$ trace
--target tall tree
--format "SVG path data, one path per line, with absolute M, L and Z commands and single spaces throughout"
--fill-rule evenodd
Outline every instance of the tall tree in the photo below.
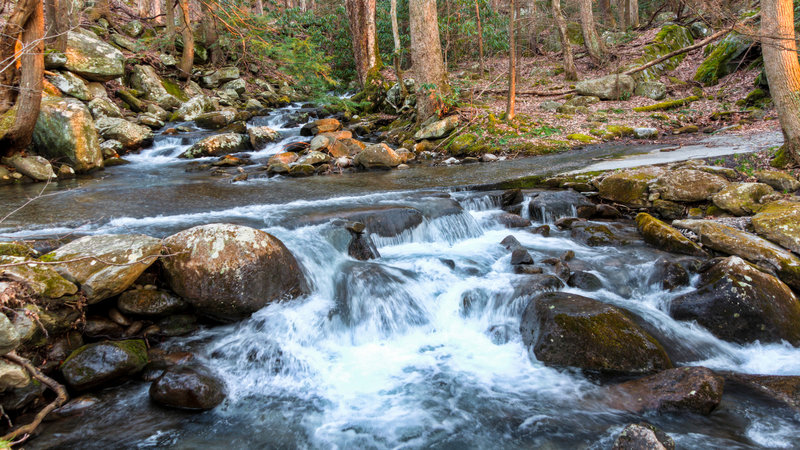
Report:
M 407 97 L 407 92 L 403 80 L 401 65 L 401 46 L 399 34 L 399 29 L 397 15 L 397 0 L 390 0 L 390 10 L 392 30 L 394 48 L 393 55 L 393 63 L 397 80 L 397 82 L 403 98 Z
M 600 0 L 599 2 L 602 19 L 607 27 L 612 28 L 616 28 L 617 24 L 611 6 L 611 0 Z
M 628 23 L 632 28 L 636 28 L 640 26 L 639 9 L 639 5 L 638 0 L 625 0 L 628 7 L 627 14 L 628 12 Z
M 201 8 L 202 15 L 201 22 L 201 27 L 203 34 L 203 43 L 210 54 L 210 58 L 213 65 L 219 65 L 222 61 L 222 53 L 218 43 L 219 37 L 216 26 L 216 17 L 206 1 L 202 0 L 199 1 Z
M 516 50 L 515 35 L 516 9 L 515 0 L 510 0 L 509 34 L 509 68 L 508 83 L 509 85 L 506 114 L 506 119 L 510 121 L 514 119 L 515 115 L 516 89 Z
M 476 13 L 477 35 L 478 39 L 479 59 L 479 67 L 481 76 L 485 73 L 484 65 L 484 52 L 483 37 L 479 4 L 478 5 L 478 0 L 474 0 L 474 4 Z
M 0 118 L 0 122 L 11 123 L 0 129 L 0 153 L 10 155 L 24 150 L 30 145 L 35 124 L 39 114 L 42 94 L 44 66 L 44 14 L 42 0 L 20 0 L 10 14 L 0 37 L 0 93 Z
M 798 64 L 797 45 L 795 39 L 793 2 L 789 0 L 763 0 L 762 5 L 761 24 L 762 48 L 765 70 L 768 80 L 771 96 L 776 106 L 784 136 L 784 151 L 788 164 L 800 166 L 800 64 Z
M 47 28 L 46 31 L 46 42 L 49 47 L 57 51 L 65 52 L 67 47 L 67 33 L 70 29 L 70 25 L 69 21 L 71 1 L 67 0 L 45 0 L 45 20 Z
M 167 43 L 167 48 L 173 53 L 175 49 L 175 45 L 174 43 L 176 31 L 175 30 L 175 6 L 176 0 L 165 0 L 165 8 L 166 34 L 165 39 Z
M 574 61 L 571 45 L 568 38 L 566 22 L 562 13 L 560 0 L 551 0 L 553 15 L 559 35 L 560 42 L 562 47 L 562 51 L 564 62 L 564 71 L 566 80 L 571 81 L 578 79 L 576 67 Z
M 417 119 L 420 123 L 435 114 L 440 105 L 439 95 L 444 95 L 450 92 L 446 69 L 443 63 L 442 51 L 438 27 L 436 0 L 409 0 L 409 18 L 411 59 L 416 79 L 418 83 L 417 104 Z
M 344 0 L 349 22 L 356 69 L 361 86 L 365 87 L 371 73 L 381 69 L 381 63 L 377 40 L 376 13 L 376 0 Z
M 194 35 L 191 26 L 189 4 L 189 0 L 178 0 L 178 3 L 180 11 L 179 17 L 181 26 L 181 34 L 183 42 L 183 50 L 181 59 L 178 68 L 182 72 L 186 79 L 190 78 L 191 74 L 194 56 L 194 49 L 195 45 L 194 40 Z
M 580 0 L 580 6 L 581 28 L 587 50 L 591 58 L 596 62 L 602 61 L 606 52 L 605 47 L 600 39 L 596 30 L 594 17 L 591 0 Z

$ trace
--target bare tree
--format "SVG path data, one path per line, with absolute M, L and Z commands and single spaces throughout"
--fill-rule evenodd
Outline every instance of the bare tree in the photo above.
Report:
M 580 6 L 581 28 L 587 50 L 591 58 L 597 63 L 601 62 L 605 55 L 606 51 L 605 47 L 600 39 L 596 30 L 591 0 L 580 0 Z
M 68 33 L 70 27 L 69 19 L 71 2 L 68 0 L 45 0 L 45 22 L 47 26 L 46 37 L 46 42 L 49 47 L 57 51 L 66 52 Z
M 440 106 L 440 96 L 449 93 L 450 89 L 446 71 L 443 61 L 441 44 L 439 34 L 436 0 L 409 0 L 409 13 L 411 48 L 411 57 L 415 76 L 418 82 L 417 109 L 417 121 L 422 122 L 436 113 Z
M 370 73 L 381 69 L 381 62 L 377 43 L 376 10 L 376 0 L 345 0 L 345 5 L 349 21 L 356 69 L 362 87 L 366 86 Z
M 763 0 L 762 5 L 761 26 L 763 58 L 771 95 L 777 110 L 785 139 L 783 148 L 788 164 L 800 166 L 800 64 L 798 64 L 797 47 L 795 39 L 793 0 Z
M 478 42 L 479 56 L 479 65 L 481 76 L 485 73 L 484 62 L 484 52 L 483 37 L 480 12 L 478 0 L 474 0 L 474 4 L 476 13 L 477 31 Z
M 516 87 L 516 53 L 515 32 L 516 10 L 515 0 L 510 0 L 509 34 L 509 67 L 508 82 L 509 86 L 507 107 L 506 112 L 506 119 L 510 121 L 514 119 L 515 115 Z
M 401 47 L 397 15 L 397 0 L 390 0 L 390 10 L 392 30 L 394 48 L 393 57 L 393 62 L 399 88 L 403 97 L 407 97 L 407 92 L 403 81 L 403 77 L 401 67 Z
M 181 34 L 183 42 L 183 50 L 181 60 L 178 68 L 188 80 L 191 76 L 194 54 L 194 36 L 191 26 L 189 4 L 188 0 L 178 0 L 180 11 L 179 17 L 181 26 Z
M 562 13 L 560 0 L 551 0 L 553 15 L 559 35 L 559 38 L 561 43 L 564 62 L 565 80 L 576 80 L 578 79 L 576 67 L 574 61 L 572 49 L 568 38 L 566 22 Z

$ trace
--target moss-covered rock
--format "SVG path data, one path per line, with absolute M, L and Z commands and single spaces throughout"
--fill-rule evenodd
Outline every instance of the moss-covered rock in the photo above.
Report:
M 574 133 L 567 136 L 567 139 L 583 143 L 591 143 L 595 141 L 595 137 L 584 134 L 578 133 Z
M 36 264 L 36 260 L 23 256 L 0 256 L 0 265 L 7 264 L 15 264 L 12 266 L 7 266 L 0 268 L 2 272 L 16 279 L 20 280 L 37 295 L 48 298 L 60 298 L 67 295 L 73 295 L 77 293 L 78 287 L 74 284 L 63 277 L 49 266 L 46 265 Z M 29 261 L 30 264 L 18 265 Z
M 753 228 L 757 234 L 794 252 L 800 255 L 800 203 L 783 200 L 770 203 L 762 207 L 758 213 L 752 219 Z
M 611 407 L 639 414 L 647 412 L 676 413 L 694 413 L 708 415 L 719 405 L 723 394 L 724 379 L 707 368 L 701 367 L 681 367 L 664 371 L 657 374 L 609 387 L 602 394 Z
M 63 94 L 76 98 L 83 101 L 90 101 L 90 95 L 85 81 L 79 77 L 67 71 L 62 72 L 52 72 L 47 75 L 47 80 Z
M 164 109 L 171 110 L 180 106 L 182 101 L 168 92 L 161 79 L 152 67 L 148 65 L 135 65 L 130 75 L 130 86 L 135 89 L 143 93 L 143 98 L 154 102 Z
M 213 111 L 214 109 L 214 103 L 207 95 L 198 95 L 193 97 L 181 105 L 173 114 L 170 119 L 172 121 L 186 121 L 193 120 L 203 113 Z
M 600 78 L 580 81 L 574 86 L 577 93 L 584 96 L 592 96 L 607 100 L 627 99 L 632 95 L 635 87 L 635 81 L 631 76 L 620 74 L 613 74 Z
M 659 193 L 661 198 L 665 200 L 684 202 L 694 202 L 710 200 L 714 195 L 729 185 L 729 182 L 721 176 L 694 169 L 679 169 L 666 172 L 657 178 L 651 186 L 651 191 Z
M 472 155 L 471 148 L 478 139 L 478 136 L 472 133 L 467 133 L 458 136 L 452 140 L 447 149 L 450 154 L 456 156 L 467 156 Z
M 745 216 L 754 214 L 763 208 L 762 198 L 775 193 L 773 189 L 769 185 L 761 183 L 734 183 L 724 188 L 712 197 L 714 205 L 731 213 L 737 216 Z
M 629 242 L 608 226 L 603 224 L 590 222 L 577 222 L 571 228 L 571 237 L 576 240 L 592 247 L 605 246 L 612 246 L 617 247 L 627 245 Z
M 123 144 L 124 150 L 129 151 L 136 150 L 152 143 L 154 137 L 153 132 L 149 127 L 130 122 L 124 119 L 111 117 L 102 117 L 95 122 L 97 130 L 105 140 L 116 140 Z
M 154 289 L 134 289 L 123 292 L 119 297 L 116 305 L 122 313 L 139 316 L 158 317 L 177 313 L 186 309 L 187 304 L 182 300 L 170 293 L 165 291 Z
M 441 139 L 449 135 L 458 126 L 459 120 L 457 114 L 432 123 L 422 128 L 413 136 L 416 141 Z
M 624 374 L 646 374 L 671 367 L 670 361 L 661 344 L 639 326 L 623 311 L 615 307 L 587 297 L 560 292 L 540 294 L 528 304 L 521 319 L 520 330 L 524 343 L 538 360 L 549 366 L 560 367 L 574 367 L 593 372 L 615 375 Z
M 208 137 L 201 140 L 185 151 L 181 156 L 183 158 L 196 158 L 214 156 L 219 156 L 244 151 L 250 149 L 250 140 L 248 134 L 232 133 L 224 133 Z
M 33 142 L 35 150 L 42 156 L 67 162 L 78 172 L 84 172 L 94 169 L 103 167 L 103 160 L 99 145 L 98 133 L 95 128 L 95 123 L 90 112 L 84 104 L 77 99 L 61 98 L 46 96 L 42 99 L 40 112 L 33 133 Z
M 148 362 L 147 349 L 144 341 L 139 339 L 113 342 L 107 341 L 86 345 L 74 351 L 63 363 L 60 370 L 68 386 L 76 390 L 85 390 L 121 382 L 141 371 Z
M 88 33 L 83 33 L 79 31 L 70 31 L 68 34 L 66 54 L 67 61 L 65 65 L 66 69 L 89 80 L 98 81 L 108 81 L 123 75 L 125 58 L 121 52 L 112 46 L 97 38 L 92 36 Z
M 700 100 L 700 96 L 691 96 L 681 99 L 671 100 L 649 105 L 638 107 L 632 108 L 636 112 L 647 112 L 667 110 L 678 108 L 689 104 L 696 101 Z
M 779 192 L 786 193 L 794 192 L 800 189 L 800 181 L 788 172 L 773 170 L 762 170 L 760 171 L 756 171 L 754 174 L 760 183 L 764 183 L 770 186 Z
M 639 207 L 648 205 L 649 187 L 651 183 L 664 173 L 664 169 L 656 167 L 647 167 L 643 168 L 626 170 L 607 176 L 601 180 L 598 186 L 600 197 L 611 201 L 617 202 L 636 207 Z
M 669 252 L 685 254 L 695 256 L 707 256 L 707 254 L 699 245 L 685 237 L 676 229 L 646 213 L 639 213 L 636 217 L 637 227 L 647 243 L 655 247 Z
M 638 96 L 649 98 L 653 100 L 661 100 L 665 98 L 667 93 L 666 84 L 656 81 L 646 81 L 637 83 L 635 93 Z
M 753 44 L 751 40 L 746 38 L 738 33 L 732 32 L 720 41 L 716 46 L 706 48 L 713 48 L 698 68 L 694 78 L 694 80 L 702 83 L 707 86 L 715 85 L 720 79 L 736 70 L 745 54 Z
M 694 38 L 690 29 L 679 25 L 671 24 L 664 26 L 657 34 L 651 43 L 647 44 L 642 50 L 643 55 L 631 63 L 631 67 L 637 67 L 664 56 L 672 52 L 689 46 L 694 43 Z M 635 74 L 634 77 L 638 82 L 645 81 L 656 80 L 665 73 L 675 69 L 683 60 L 686 56 L 686 52 L 668 59 Z

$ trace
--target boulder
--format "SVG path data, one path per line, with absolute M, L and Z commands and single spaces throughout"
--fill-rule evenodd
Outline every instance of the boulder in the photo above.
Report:
M 616 100 L 630 97 L 633 93 L 635 86 L 635 81 L 631 76 L 620 74 L 621 75 L 613 74 L 599 78 L 580 81 L 574 86 L 577 93 L 584 96 L 594 96 L 604 100 Z
M 307 124 L 302 127 L 300 132 L 301 136 L 314 136 L 321 133 L 334 132 L 342 129 L 342 125 L 339 120 L 332 118 L 325 118 L 316 120 Z
M 152 289 L 133 289 L 125 292 L 120 295 L 116 305 L 122 313 L 140 316 L 156 317 L 174 314 L 185 310 L 187 305 L 184 301 L 170 293 L 162 290 Z
M 29 374 L 24 368 L 16 364 L 9 362 L 4 359 L 0 359 L 0 393 L 9 390 L 26 388 L 31 380 Z
M 16 349 L 21 343 L 20 337 L 15 327 L 5 314 L 0 314 L 0 355 L 4 355 Z
M 297 153 L 291 152 L 281 152 L 283 153 L 278 153 L 270 157 L 267 165 L 270 166 L 277 164 L 283 164 L 288 165 L 297 161 L 298 157 Z
M 701 243 L 706 247 L 731 255 L 738 256 L 776 274 L 785 283 L 795 289 L 800 289 L 800 258 L 783 248 L 755 235 L 709 220 L 684 220 L 673 222 L 673 226 L 690 230 L 699 236 Z
M 117 342 L 106 341 L 85 345 L 71 353 L 61 366 L 61 373 L 69 387 L 76 390 L 85 390 L 117 383 L 140 372 L 148 362 L 146 346 L 144 340 L 137 340 L 115 341 Z
M 78 172 L 84 172 L 97 168 L 103 167 L 103 160 L 99 145 L 99 139 L 91 113 L 83 103 L 75 99 L 59 98 L 46 96 L 42 99 L 40 112 L 33 133 L 33 144 L 36 151 L 43 156 L 67 162 Z M 97 107 L 97 102 L 111 102 L 101 99 L 92 100 Z M 115 105 L 111 104 L 113 109 Z
M 579 270 L 572 273 L 569 277 L 567 281 L 568 286 L 580 289 L 586 291 L 596 291 L 603 288 L 603 283 L 597 276 L 589 272 Z
M 177 365 L 168 368 L 153 382 L 149 390 L 150 398 L 159 405 L 178 409 L 198 411 L 213 409 L 225 399 L 225 385 L 221 379 L 206 368 L 198 365 Z
M 664 173 L 664 169 L 657 167 L 648 167 L 644 168 L 626 170 L 607 176 L 600 181 L 598 185 L 599 194 L 601 198 L 635 207 L 647 206 L 649 202 L 649 185 Z
M 755 375 L 740 373 L 725 374 L 726 381 L 737 385 L 746 387 L 757 392 L 762 395 L 793 408 L 796 411 L 800 411 L 800 376 Z
M 660 193 L 660 198 L 666 200 L 681 202 L 696 202 L 709 200 L 717 193 L 730 184 L 724 177 L 699 170 L 691 169 L 679 169 L 669 171 L 658 177 L 653 183 L 650 188 L 651 191 Z
M 241 95 L 245 93 L 246 89 L 246 83 L 242 78 L 238 78 L 225 83 L 220 87 L 221 90 L 226 91 L 231 91 L 236 92 L 237 95 Z
M 653 139 L 657 138 L 659 133 L 658 129 L 654 128 L 634 128 L 634 136 L 639 139 Z
M 18 172 L 36 181 L 51 181 L 57 178 L 52 166 L 48 160 L 40 156 L 17 154 L 0 159 L 2 163 L 13 168 Z
M 659 258 L 654 265 L 654 269 L 648 280 L 648 285 L 658 285 L 660 288 L 671 291 L 675 290 L 681 287 L 688 286 L 690 282 L 690 276 L 687 270 L 679 263 L 663 258 Z
M 774 194 L 774 190 L 769 185 L 761 183 L 734 183 L 724 188 L 712 197 L 714 205 L 732 213 L 737 216 L 742 216 L 751 215 L 759 211 L 763 206 L 761 199 L 766 196 Z
M 136 124 L 120 118 L 104 117 L 95 121 L 95 125 L 101 136 L 107 140 L 116 140 L 123 144 L 124 150 L 129 151 L 136 150 L 151 144 L 153 141 L 153 132 L 149 127 Z
M 207 88 L 216 88 L 220 85 L 240 78 L 240 74 L 238 68 L 234 67 L 224 67 L 206 75 L 201 78 L 201 84 Z
M 742 59 L 752 46 L 754 41 L 736 32 L 732 32 L 713 46 L 709 46 L 710 52 L 706 51 L 706 57 L 697 69 L 693 80 L 703 83 L 706 86 L 716 85 L 719 79 L 731 73 L 741 66 L 746 68 L 747 64 L 742 64 Z
M 770 203 L 760 209 L 759 213 L 752 218 L 752 224 L 754 229 L 757 234 L 792 251 L 797 254 L 800 254 L 800 202 L 794 202 L 783 200 Z
M 662 100 L 666 97 L 667 91 L 665 84 L 657 81 L 647 81 L 637 84 L 634 93 L 639 96 L 648 98 L 654 100 Z
M 541 294 L 529 303 L 522 316 L 520 327 L 523 342 L 536 357 L 547 366 L 562 367 L 574 367 L 589 371 L 611 375 L 628 374 L 645 374 L 672 367 L 669 359 L 661 344 L 640 327 L 622 310 L 587 297 L 561 292 Z
M 108 81 L 123 76 L 125 59 L 123 53 L 112 46 L 95 37 L 76 31 L 68 32 L 65 69 L 91 81 Z
M 124 33 L 131 37 L 135 38 L 142 34 L 144 30 L 144 28 L 141 22 L 137 20 L 133 20 L 124 24 L 121 28 Z
M 255 126 L 251 127 L 247 127 L 247 131 L 251 146 L 254 150 L 259 150 L 265 147 L 269 143 L 277 141 L 280 137 L 280 133 L 267 126 Z
M 574 239 L 584 243 L 589 246 L 593 247 L 604 246 L 623 246 L 628 244 L 629 242 L 614 231 L 610 227 L 603 224 L 591 222 L 582 221 L 572 224 L 570 235 Z
M 161 241 L 145 235 L 112 235 L 87 236 L 73 241 L 42 257 L 48 261 L 84 259 L 52 266 L 56 271 L 69 281 L 79 284 L 90 305 L 123 292 L 151 265 L 156 261 L 161 252 Z M 105 262 L 126 265 L 109 265 Z
M 772 170 L 763 170 L 761 171 L 756 171 L 754 174 L 760 183 L 764 183 L 781 193 L 785 192 L 790 193 L 800 190 L 800 181 L 792 175 L 784 171 Z
M 165 126 L 165 123 L 153 114 L 149 113 L 142 113 L 137 118 L 137 122 L 142 125 L 146 126 L 154 130 L 157 130 Z
M 248 135 L 231 132 L 210 136 L 199 141 L 187 150 L 180 156 L 183 158 L 196 158 L 214 156 L 218 156 L 245 151 L 250 149 L 250 140 Z
M 212 111 L 214 108 L 214 103 L 208 96 L 200 94 L 191 98 L 180 106 L 174 113 L 170 119 L 174 121 L 190 121 L 195 119 L 200 115 L 206 112 Z
M 656 218 L 646 213 L 639 213 L 636 217 L 637 228 L 647 243 L 657 248 L 670 252 L 702 257 L 707 256 L 707 252 L 701 248 L 698 244 L 687 238 L 676 229 Z
M 700 285 L 697 290 L 673 299 L 670 305 L 670 313 L 676 320 L 694 320 L 719 338 L 741 344 L 757 341 L 764 343 L 780 342 L 784 340 L 796 346 L 800 345 L 800 302 L 789 287 L 783 283 L 776 277 L 762 272 L 752 265 L 737 257 L 729 257 L 719 261 L 701 274 Z
M 363 151 L 356 155 L 353 161 L 355 165 L 367 169 L 390 169 L 396 167 L 402 162 L 398 154 L 387 145 L 385 143 L 368 145 Z
M 642 422 L 638 424 L 628 424 L 617 437 L 611 450 L 675 450 L 675 442 L 671 437 L 659 429 L 647 423 Z
M 223 128 L 234 122 L 236 119 L 236 111 L 231 109 L 224 109 L 226 110 L 216 111 L 200 114 L 194 118 L 195 123 L 200 127 L 207 129 L 215 130 Z
M 296 163 L 289 166 L 288 174 L 293 177 L 305 177 L 314 175 L 316 169 L 313 165 L 309 164 L 302 164 Z
M 95 120 L 104 117 L 122 118 L 123 116 L 122 112 L 118 106 L 106 98 L 95 98 L 88 103 L 88 108 L 92 116 Z
M 229 224 L 212 224 L 192 228 L 166 238 L 164 242 L 169 252 L 177 255 L 162 261 L 172 290 L 196 309 L 199 313 L 221 320 L 236 320 L 247 316 L 274 301 L 294 298 L 308 293 L 308 286 L 304 275 L 295 258 L 280 240 L 262 231 L 242 226 Z
M 328 162 L 330 158 L 327 154 L 317 151 L 313 151 L 301 156 L 296 163 L 298 165 L 316 165 Z
M 571 189 L 566 190 L 554 191 L 546 191 L 530 194 L 531 198 L 528 207 L 529 216 L 534 220 L 540 222 L 552 222 L 559 218 L 576 216 L 579 208 L 586 207 L 593 207 L 594 205 L 583 195 Z
M 611 406 L 636 413 L 652 412 L 667 413 L 671 412 L 682 413 L 688 412 L 708 415 L 719 405 L 723 393 L 724 379 L 705 367 L 681 367 L 667 370 L 639 379 L 608 387 L 603 396 L 608 399 Z
M 182 103 L 181 99 L 169 93 L 165 87 L 164 83 L 155 71 L 154 67 L 147 65 L 135 65 L 130 76 L 130 86 L 143 94 L 144 99 L 154 102 L 164 109 L 171 110 L 179 107 Z
M 63 277 L 50 266 L 37 264 L 20 264 L 28 261 L 35 263 L 35 261 L 26 257 L 0 256 L 0 264 L 17 264 L 19 265 L 7 266 L 2 269 L 4 276 L 21 282 L 36 295 L 48 298 L 55 299 L 60 298 L 66 295 L 75 295 L 78 291 L 78 287 L 74 284 Z
M 83 101 L 90 101 L 90 95 L 85 81 L 79 77 L 67 71 L 63 72 L 54 72 L 50 75 L 47 76 L 48 81 L 64 94 Z
M 458 126 L 459 120 L 458 116 L 453 115 L 432 123 L 422 128 L 414 136 L 415 141 L 429 140 L 436 140 L 447 136 Z

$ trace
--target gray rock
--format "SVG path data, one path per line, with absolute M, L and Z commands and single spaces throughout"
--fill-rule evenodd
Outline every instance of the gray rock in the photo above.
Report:
M 415 141 L 440 139 L 450 134 L 458 125 L 459 121 L 458 116 L 449 116 L 444 119 L 434 122 L 420 129 L 414 136 Z
M 661 100 L 666 97 L 667 93 L 666 85 L 663 83 L 655 81 L 647 81 L 639 83 L 636 87 L 635 94 L 638 96 L 649 98 L 655 100 Z
M 659 133 L 658 129 L 654 128 L 634 128 L 634 136 L 639 139 L 653 139 L 657 138 Z
M 0 314 L 0 355 L 3 355 L 16 349 L 20 344 L 20 336 L 12 323 L 5 314 Z
M 178 409 L 199 411 L 212 409 L 221 403 L 226 398 L 224 381 L 206 368 L 196 365 L 179 365 L 167 368 L 161 376 L 154 381 L 149 390 L 150 398 L 159 405 Z
M 12 156 L 3 158 L 0 160 L 2 163 L 12 167 L 20 173 L 29 177 L 37 181 L 44 181 L 53 180 L 57 178 L 49 161 L 41 156 L 25 156 L 17 154 Z
M 280 133 L 267 126 L 254 126 L 252 127 L 248 127 L 247 131 L 252 148 L 258 150 L 264 148 L 266 144 L 277 141 L 280 137 Z
M 205 138 L 196 143 L 180 156 L 183 158 L 195 158 L 213 156 L 219 156 L 244 151 L 250 149 L 250 140 L 248 135 L 236 133 L 224 133 Z
M 97 38 L 81 32 L 69 31 L 68 37 L 66 69 L 89 80 L 98 81 L 108 81 L 123 76 L 125 57 L 119 50 Z
M 122 112 L 118 106 L 106 98 L 95 98 L 87 104 L 92 116 L 96 120 L 104 117 L 121 118 L 123 117 Z
M 154 68 L 148 65 L 135 65 L 130 76 L 130 86 L 143 94 L 144 99 L 152 101 L 156 103 L 161 107 L 168 110 L 178 108 L 182 103 L 180 99 L 174 96 L 167 91 L 161 79 L 156 72 Z
M 85 101 L 90 101 L 90 95 L 85 81 L 68 71 L 64 71 L 62 72 L 53 72 L 53 74 L 47 76 L 48 81 L 49 81 L 64 94 Z
M 103 117 L 94 122 L 102 138 L 116 140 L 122 143 L 126 151 L 135 150 L 148 145 L 153 141 L 153 131 L 148 127 L 133 123 L 121 118 Z
M 30 376 L 24 368 L 16 364 L 9 362 L 4 359 L 0 359 L 0 392 L 13 389 L 20 389 L 26 387 L 31 381 Z
M 76 390 L 85 390 L 108 385 L 118 383 L 139 372 L 144 368 L 148 360 L 146 347 L 144 340 L 127 340 L 114 342 L 106 341 L 86 345 L 74 351 L 64 362 L 61 367 L 61 372 L 68 386 Z
M 203 113 L 214 110 L 214 104 L 208 96 L 202 94 L 193 97 L 184 103 L 177 109 L 173 115 L 172 120 L 177 121 L 188 121 L 193 120 Z
M 103 167 L 103 160 L 99 145 L 98 135 L 92 115 L 84 104 L 76 99 L 52 97 L 47 96 L 42 99 L 40 112 L 33 133 L 33 141 L 34 149 L 43 156 L 67 162 L 78 172 L 84 172 L 94 169 Z
M 201 83 L 204 87 L 211 88 L 215 88 L 223 84 L 240 78 L 240 74 L 238 68 L 234 67 L 223 67 L 201 78 Z
M 635 82 L 633 78 L 627 75 L 619 75 L 613 74 L 601 78 L 581 81 L 577 83 L 575 88 L 578 94 L 586 96 L 595 96 L 605 100 L 613 100 L 627 98 L 632 95 L 635 86 Z

